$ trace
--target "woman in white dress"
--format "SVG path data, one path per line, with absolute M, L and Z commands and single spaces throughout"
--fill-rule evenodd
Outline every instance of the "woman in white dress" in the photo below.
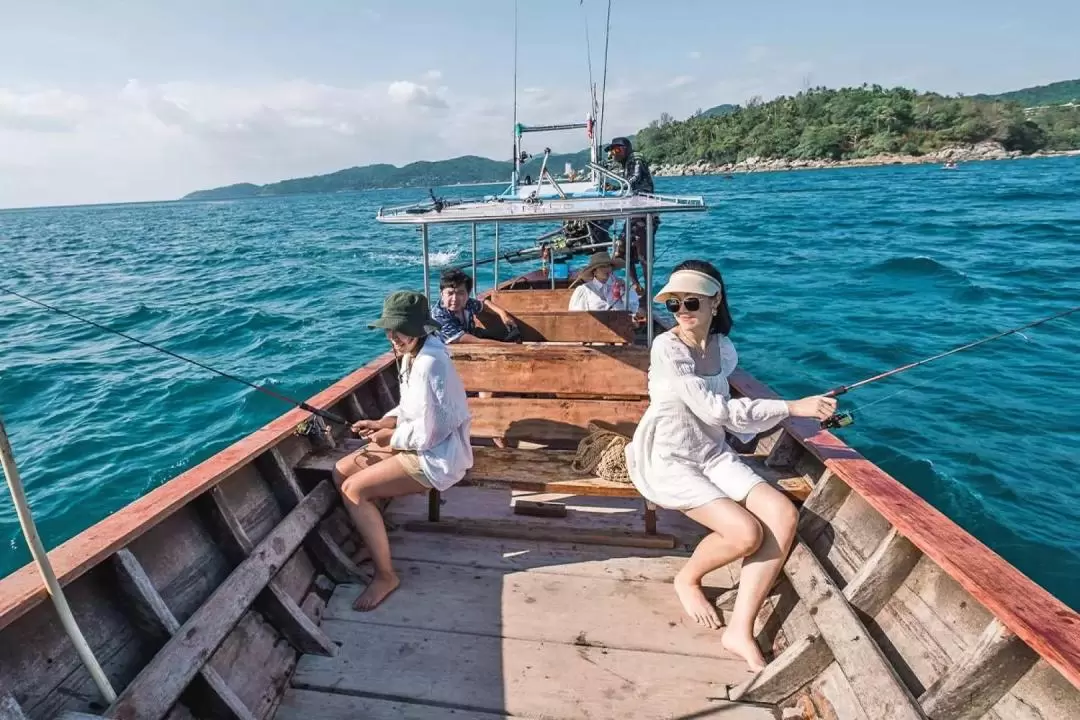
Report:
M 726 432 L 751 435 L 770 429 L 788 416 L 827 418 L 836 408 L 836 400 L 818 395 L 795 401 L 731 398 L 727 379 L 737 364 L 737 353 L 728 337 L 732 324 L 721 274 L 708 262 L 689 260 L 679 265 L 655 299 L 665 303 L 678 325 L 654 338 L 648 380 L 650 404 L 625 451 L 630 478 L 643 496 L 663 508 L 676 509 L 711 530 L 673 581 L 676 592 L 689 617 L 713 629 L 722 625 L 716 611 L 700 589 L 703 576 L 741 557 L 743 562 L 733 616 L 721 640 L 724 647 L 744 658 L 753 671 L 764 667 L 764 658 L 753 637 L 753 623 L 787 555 L 796 532 L 797 510 L 790 501 L 742 462 L 726 442 Z
M 393 568 L 385 525 L 375 501 L 437 489 L 443 491 L 460 481 L 473 463 L 470 439 L 471 418 L 463 384 L 429 314 L 429 304 L 424 294 L 399 290 L 385 299 L 382 316 L 369 327 L 383 329 L 396 355 L 400 358 L 400 405 L 387 412 L 381 420 L 359 420 L 351 428 L 369 440 L 369 446 L 339 459 L 334 472 L 346 509 L 370 553 L 375 572 L 371 582 L 353 606 L 362 612 L 373 609 L 401 584 Z
M 635 315 L 639 309 L 639 297 L 633 290 L 627 291 L 625 283 L 614 275 L 613 269 L 623 267 L 624 261 L 618 258 L 612 259 L 607 252 L 600 251 L 591 255 L 588 264 L 577 273 L 577 280 L 581 282 L 572 293 L 568 308 L 571 311 L 595 311 L 626 310 Z

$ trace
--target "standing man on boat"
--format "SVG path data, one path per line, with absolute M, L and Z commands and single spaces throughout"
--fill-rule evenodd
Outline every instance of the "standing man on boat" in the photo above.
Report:
M 620 171 L 634 193 L 654 193 L 653 179 L 648 164 L 642 156 L 634 151 L 631 141 L 625 137 L 616 137 L 604 149 L 616 170 Z M 643 276 L 648 276 L 645 264 L 646 250 L 646 221 L 644 216 L 635 216 L 627 220 L 622 239 L 616 246 L 615 257 L 620 258 L 626 257 L 627 235 L 630 243 L 628 274 L 634 291 L 640 296 L 644 296 L 644 290 L 637 277 L 636 264 L 640 262 Z M 654 236 L 660 223 L 658 215 L 652 215 Z

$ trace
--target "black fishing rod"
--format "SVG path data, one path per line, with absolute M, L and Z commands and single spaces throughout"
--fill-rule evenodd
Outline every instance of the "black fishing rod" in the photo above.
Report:
M 338 415 L 312 406 L 305 402 L 294 399 L 267 388 L 255 384 L 164 348 L 128 335 L 122 332 L 27 296 L 1 286 L 0 290 L 23 300 L 74 319 L 81 322 L 193 365 L 225 378 L 249 387 L 281 401 L 291 404 L 326 420 L 349 427 L 352 423 Z
M 848 385 L 839 386 L 828 391 L 824 396 L 836 398 L 853 390 L 943 358 L 978 346 L 1069 315 L 1080 311 L 1080 305 L 1067 310 L 1040 319 L 1021 326 L 1010 329 L 920 360 L 903 365 Z M 837 428 L 849 426 L 854 423 L 854 418 L 851 412 L 841 412 L 832 415 L 821 422 L 821 428 Z

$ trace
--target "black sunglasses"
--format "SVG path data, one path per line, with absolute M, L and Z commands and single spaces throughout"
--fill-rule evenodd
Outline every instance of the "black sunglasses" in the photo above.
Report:
M 701 303 L 700 298 L 687 298 L 682 301 L 676 298 L 668 298 L 665 302 L 665 306 L 668 311 L 672 313 L 676 313 L 683 307 L 690 312 L 695 312 L 700 309 Z

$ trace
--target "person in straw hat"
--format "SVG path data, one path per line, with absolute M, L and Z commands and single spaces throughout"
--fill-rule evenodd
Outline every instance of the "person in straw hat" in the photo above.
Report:
M 613 259 L 607 252 L 601 251 L 591 255 L 587 265 L 578 272 L 577 279 L 581 284 L 576 287 L 571 297 L 568 310 L 573 311 L 591 311 L 624 310 L 637 314 L 639 307 L 639 298 L 636 292 L 626 292 L 625 283 L 614 275 L 612 269 L 624 267 L 624 261 L 617 258 Z
M 789 416 L 824 419 L 835 411 L 836 400 L 819 395 L 798 400 L 731 398 L 728 378 L 737 365 L 737 353 L 728 336 L 733 323 L 720 271 L 707 262 L 692 260 L 679 264 L 655 299 L 665 304 L 677 323 L 671 330 L 657 336 L 652 346 L 648 382 L 650 404 L 625 451 L 628 475 L 642 496 L 660 507 L 679 510 L 711 530 L 673 580 L 675 591 L 689 617 L 711 629 L 722 626 L 716 610 L 701 591 L 701 579 L 708 573 L 743 557 L 738 593 L 730 622 L 721 639 L 722 646 L 742 657 L 753 671 L 764 667 L 764 658 L 753 637 L 754 621 L 783 564 L 795 535 L 798 512 L 787 498 L 742 462 L 726 442 L 726 433 L 752 435 L 768 430 Z
M 401 584 L 392 566 L 388 537 L 376 500 L 435 490 L 446 490 L 461 480 L 474 461 L 470 441 L 471 420 L 464 387 L 444 344 L 435 333 L 438 327 L 430 318 L 428 299 L 421 293 L 398 290 L 385 299 L 382 315 L 368 326 L 384 330 L 399 363 L 400 403 L 379 420 L 360 420 L 351 427 L 370 444 L 337 462 L 334 473 L 348 513 L 369 551 L 375 570 L 374 578 L 353 606 L 358 611 L 372 610 Z

